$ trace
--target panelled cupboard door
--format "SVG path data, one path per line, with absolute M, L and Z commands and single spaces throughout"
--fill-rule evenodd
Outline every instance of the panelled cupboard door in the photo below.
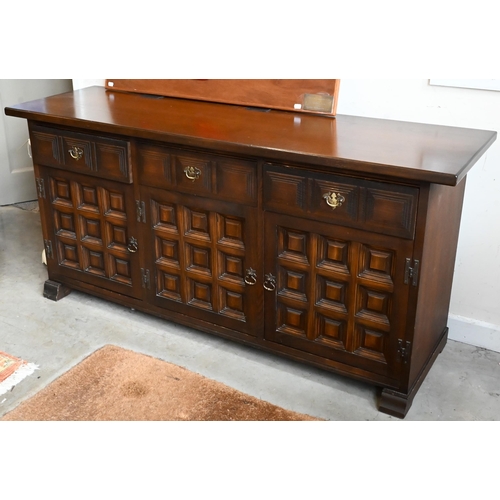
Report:
M 404 283 L 405 259 L 412 257 L 413 241 L 407 240 L 278 214 L 266 213 L 265 230 L 266 237 L 265 250 L 265 308 L 266 314 L 265 339 L 392 379 L 397 378 L 401 363 L 398 353 L 398 340 L 405 340 L 406 311 L 408 304 L 409 286 Z
M 257 327 L 262 322 L 262 282 L 259 276 L 262 265 L 257 237 L 257 217 L 255 208 L 152 188 L 142 187 L 141 200 L 145 205 L 147 234 L 145 238 L 147 246 L 146 266 L 151 275 L 148 292 L 155 305 L 254 336 L 260 331 Z
M 125 184 L 50 168 L 39 167 L 40 176 L 37 180 L 39 196 L 47 225 L 47 232 L 44 236 L 49 276 L 53 279 L 64 282 L 64 276 L 132 297 L 142 297 L 142 291 L 138 236 L 135 218 L 135 205 L 132 186 Z

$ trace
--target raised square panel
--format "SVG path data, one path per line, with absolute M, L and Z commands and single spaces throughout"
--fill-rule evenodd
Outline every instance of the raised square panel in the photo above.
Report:
M 336 311 L 346 313 L 347 309 L 346 303 L 347 297 L 347 290 L 348 284 L 342 282 L 334 281 L 328 278 L 318 275 L 316 281 L 316 305 Z
M 85 247 L 82 247 L 82 252 L 84 257 L 85 265 L 85 271 L 90 274 L 98 276 L 104 277 L 106 276 L 105 265 L 105 258 L 103 253 L 97 251 L 91 250 Z
M 157 273 L 157 295 L 172 300 L 179 302 L 182 302 L 180 277 L 179 276 L 164 272 L 160 270 Z
M 392 304 L 391 300 L 392 296 L 388 293 L 369 289 L 363 286 L 359 286 L 357 295 L 358 297 L 358 304 L 356 314 L 357 319 L 363 319 L 377 325 L 377 327 L 383 330 L 388 330 L 390 323 L 389 317 L 391 313 L 390 309 Z
M 76 240 L 76 234 L 74 218 L 74 213 L 68 213 L 57 210 L 54 210 L 54 217 L 55 231 L 58 236 L 71 238 Z
M 302 175 L 294 175 L 285 171 L 271 170 L 267 167 L 265 172 L 264 183 L 264 200 L 266 207 L 285 209 L 287 212 L 292 211 L 301 211 L 305 209 L 306 178 Z
M 76 245 L 67 244 L 62 242 L 58 242 L 59 262 L 60 265 L 74 269 L 81 269 L 79 256 L 78 251 Z
M 115 256 L 110 254 L 109 256 L 110 262 L 110 279 L 128 285 L 132 285 L 132 281 L 131 266 L 129 261 Z
M 347 325 L 346 321 L 329 317 L 322 314 L 315 314 L 315 323 L 314 336 L 310 336 L 310 340 L 313 340 L 328 344 L 332 347 L 339 349 L 345 350 L 347 330 Z
M 127 243 L 128 245 L 127 236 L 127 229 L 125 226 L 121 226 L 107 222 L 107 247 L 112 249 L 116 249 L 125 252 L 127 251 Z
M 226 161 L 218 160 L 216 166 L 216 174 L 217 182 L 216 187 L 217 195 L 222 198 L 237 201 L 240 203 L 252 203 L 256 198 L 256 187 L 257 183 L 256 168 L 256 164 L 248 162 L 244 162 L 235 160 L 230 160 Z
M 243 294 L 233 291 L 228 290 L 223 287 L 219 287 L 220 301 L 220 314 L 241 321 L 245 321 L 244 304 L 244 298 Z
M 224 252 L 218 251 L 218 271 L 219 279 L 232 281 L 239 283 L 243 283 L 244 277 L 244 266 L 242 257 L 228 254 Z
M 202 309 L 209 310 L 214 310 L 213 304 L 212 285 L 210 284 L 204 283 L 189 279 L 188 282 L 188 304 Z
M 151 205 L 152 213 L 152 224 L 155 229 L 159 229 L 166 230 L 170 232 L 178 233 L 177 222 L 176 212 L 177 214 L 176 206 L 173 204 L 157 203 L 159 202 L 152 201 Z
M 218 228 L 218 233 L 217 238 L 219 245 L 243 250 L 245 248 L 244 237 L 244 220 L 239 218 L 217 214 Z
M 120 218 L 125 221 L 127 217 L 126 212 L 126 206 L 125 197 L 124 193 L 118 192 L 102 189 L 103 196 L 103 211 L 106 216 L 111 216 Z
M 317 247 L 318 251 L 317 263 L 317 267 L 322 269 L 329 270 L 345 274 L 349 274 L 349 243 L 344 241 L 336 240 L 321 236 L 318 236 L 318 243 Z
M 360 263 L 359 276 L 365 278 L 384 283 L 393 285 L 394 263 L 394 252 L 389 250 L 379 249 L 363 245 L 360 252 Z
M 97 188 L 92 186 L 78 185 L 79 199 L 79 204 L 78 208 L 81 210 L 87 210 L 91 211 L 95 213 L 99 213 L 99 206 Z
M 188 208 L 184 208 L 185 212 L 185 235 L 192 236 L 202 240 L 210 241 L 209 212 L 194 210 Z
M 356 328 L 356 337 L 359 341 L 359 344 L 354 352 L 358 355 L 379 362 L 386 362 L 385 349 L 385 344 L 387 337 L 387 333 L 368 328 L 358 325 Z
M 173 267 L 180 269 L 179 254 L 179 245 L 178 241 L 174 240 L 165 239 L 158 236 L 155 241 L 156 257 L 156 263 Z
M 57 206 L 72 208 L 73 206 L 73 202 L 71 194 L 71 187 L 70 182 L 64 179 L 50 178 L 50 188 L 52 203 Z
M 291 299 L 299 300 L 307 304 L 307 291 L 308 273 L 292 270 L 282 267 L 280 267 L 278 271 L 278 277 L 277 288 L 279 296 L 287 297 Z
M 288 306 L 282 303 L 278 303 L 277 314 L 277 323 L 278 327 L 277 330 L 283 333 L 299 336 L 305 338 L 307 337 L 306 333 L 307 329 L 307 311 L 291 307 Z
M 200 272 L 208 276 L 212 276 L 212 271 L 211 252 L 210 248 L 198 247 L 190 244 L 186 244 L 186 269 L 191 271 Z
M 309 237 L 307 233 L 297 231 L 281 227 L 277 227 L 278 237 L 278 254 L 280 258 L 294 262 L 309 264 L 308 256 L 307 254 Z
M 101 224 L 100 220 L 91 219 L 87 217 L 80 216 L 81 240 L 87 242 L 91 242 L 95 244 L 101 245 L 103 244 L 102 239 Z

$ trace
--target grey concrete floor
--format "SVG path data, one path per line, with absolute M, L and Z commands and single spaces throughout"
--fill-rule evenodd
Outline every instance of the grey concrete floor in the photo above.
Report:
M 400 421 L 377 411 L 379 390 L 375 387 L 316 369 L 162 320 L 75 291 L 57 303 L 42 297 L 43 284 L 47 277 L 45 266 L 41 262 L 42 241 L 41 226 L 37 212 L 10 206 L 0 208 L 0 350 L 22 358 L 40 368 L 0 398 L 0 417 L 37 392 L 103 345 L 114 344 L 171 362 L 282 407 L 331 421 Z M 428 375 L 416 397 L 405 421 L 487 421 L 500 420 L 500 354 L 450 340 Z

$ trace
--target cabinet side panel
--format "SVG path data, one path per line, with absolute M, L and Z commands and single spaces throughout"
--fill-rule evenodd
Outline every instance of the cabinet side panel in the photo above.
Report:
M 409 379 L 409 387 L 415 382 L 427 363 L 437 346 L 447 324 L 457 246 L 458 240 L 465 184 L 465 179 L 457 187 L 452 187 L 432 184 L 430 188 L 425 235 L 421 259 L 418 296 L 412 352 L 412 358 Z

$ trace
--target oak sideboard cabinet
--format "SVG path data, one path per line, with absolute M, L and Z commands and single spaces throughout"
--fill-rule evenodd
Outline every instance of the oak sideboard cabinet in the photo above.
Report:
M 6 114 L 28 120 L 48 271 L 43 295 L 56 301 L 75 289 L 173 321 L 382 387 L 379 411 L 404 418 L 420 386 L 447 339 L 447 321 L 466 176 L 472 166 L 496 139 L 496 132 L 338 115 L 334 117 L 113 91 L 102 87 L 91 87 L 6 108 Z

